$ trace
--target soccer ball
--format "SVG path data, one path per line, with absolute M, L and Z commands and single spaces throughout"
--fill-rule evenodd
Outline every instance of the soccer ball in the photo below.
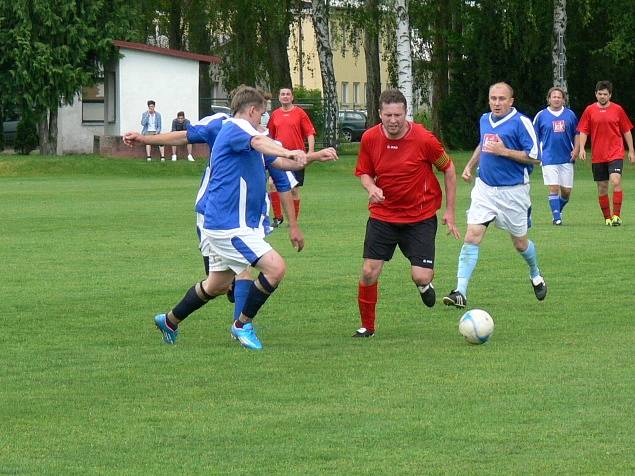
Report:
M 464 336 L 467 342 L 471 344 L 482 344 L 488 341 L 492 334 L 494 329 L 494 322 L 491 316 L 486 311 L 479 309 L 473 309 L 468 311 L 460 318 L 459 325 L 459 333 Z

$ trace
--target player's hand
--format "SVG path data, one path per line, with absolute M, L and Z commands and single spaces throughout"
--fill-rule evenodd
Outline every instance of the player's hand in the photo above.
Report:
M 333 147 L 329 147 L 316 152 L 310 152 L 308 155 L 308 159 L 313 160 L 321 161 L 321 162 L 338 160 L 338 156 L 336 151 Z
M 629 159 L 631 163 L 634 163 L 635 161 L 635 151 L 629 151 L 628 154 Z
M 469 182 L 472 180 L 472 171 L 470 167 L 466 166 L 463 171 L 461 175 L 464 181 Z
M 455 216 L 453 212 L 446 211 L 442 219 L 442 224 L 447 225 L 448 229 L 447 234 L 452 236 L 456 239 L 460 239 L 461 235 L 455 223 Z
M 383 192 L 383 190 L 376 186 L 372 186 L 368 191 L 369 194 L 368 199 L 369 203 L 379 203 L 384 201 L 385 199 Z
M 507 149 L 504 143 L 501 138 L 497 136 L 497 140 L 488 140 L 484 142 L 482 149 L 485 153 L 486 152 L 501 156 L 504 156 Z
M 578 156 L 580 160 L 585 161 L 586 159 L 586 150 L 583 148 L 581 148 Z
M 307 164 L 307 153 L 302 150 L 292 150 L 287 157 L 294 160 L 301 165 L 304 166 Z
M 299 227 L 297 225 L 289 227 L 289 238 L 294 249 L 299 253 L 304 247 L 304 239 L 303 234 Z
M 141 138 L 143 137 L 140 133 L 132 131 L 125 134 L 124 133 L 123 140 L 124 144 L 129 145 L 127 146 L 132 147 L 136 144 L 134 143 L 137 142 L 142 143 L 140 139 Z

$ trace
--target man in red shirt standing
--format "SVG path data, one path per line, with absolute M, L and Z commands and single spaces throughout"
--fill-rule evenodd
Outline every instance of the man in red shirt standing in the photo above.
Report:
M 597 184 L 598 192 L 598 200 L 607 226 L 620 226 L 622 222 L 620 214 L 623 195 L 621 184 L 621 174 L 623 169 L 624 149 L 624 139 L 627 143 L 629 160 L 635 163 L 635 154 L 632 135 L 630 130 L 634 127 L 622 107 L 610 101 L 612 93 L 612 84 L 608 81 L 599 81 L 596 85 L 595 93 L 597 102 L 588 106 L 583 113 L 577 128 L 580 133 L 580 149 L 579 156 L 580 160 L 586 160 L 585 144 L 588 136 L 591 135 L 592 165 L 593 177 Z M 613 188 L 613 210 L 612 214 L 608 196 L 609 186 L 609 181 Z
M 280 107 L 272 112 L 267 127 L 271 138 L 278 141 L 286 148 L 292 147 L 292 150 L 305 150 L 305 137 L 308 144 L 308 153 L 314 153 L 316 131 L 309 117 L 301 107 L 293 104 L 294 95 L 291 88 L 280 88 L 279 95 Z M 277 227 L 282 223 L 283 218 L 280 200 L 278 193 L 275 189 L 269 194 L 274 214 L 273 226 Z M 300 205 L 300 188 L 304 183 L 304 170 L 293 172 L 299 184 L 291 190 L 297 219 L 299 215 Z
M 429 307 L 435 306 L 436 296 L 432 281 L 434 275 L 435 241 L 437 226 L 436 214 L 442 203 L 442 192 L 432 166 L 444 174 L 446 209 L 441 223 L 448 225 L 448 233 L 459 239 L 460 235 L 455 224 L 456 173 L 453 163 L 436 137 L 422 126 L 406 120 L 407 103 L 403 94 L 395 89 L 382 92 L 380 99 L 380 113 L 381 123 L 369 129 L 363 134 L 355 173 L 368 193 L 370 217 L 367 223 L 364 245 L 362 276 L 359 283 L 358 300 L 362 327 L 354 333 L 352 337 L 370 337 L 374 335 L 378 280 L 385 262 L 390 260 L 397 245 L 411 264 L 411 277 L 417 287 L 424 304 Z

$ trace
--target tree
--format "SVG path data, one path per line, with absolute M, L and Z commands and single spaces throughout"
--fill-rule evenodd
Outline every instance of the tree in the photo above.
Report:
M 337 142 L 337 130 L 338 106 L 335 77 L 333 65 L 333 58 L 330 41 L 329 8 L 328 0 L 312 0 L 312 19 L 315 33 L 320 66 L 325 108 L 325 146 L 335 146 Z
M 366 105 L 368 121 L 368 126 L 380 123 L 379 112 L 379 99 L 381 92 L 381 79 L 380 75 L 381 69 L 379 43 L 380 16 L 378 0 L 366 0 L 365 5 L 366 20 L 364 30 L 364 47 L 367 83 L 366 90 Z
M 100 75 L 100 65 L 117 54 L 111 39 L 128 37 L 132 29 L 129 20 L 133 16 L 127 2 L 123 0 L 95 0 L 91 1 L 55 0 L 17 0 L 0 4 L 0 17 L 3 21 L 0 37 L 0 64 L 7 73 L 0 76 L 0 89 L 10 92 L 16 98 L 19 111 L 32 113 L 37 122 L 41 154 L 55 154 L 57 147 L 57 113 L 60 105 L 71 104 L 83 86 L 92 85 Z
M 565 40 L 567 23 L 566 0 L 553 0 L 553 45 L 552 54 L 553 76 L 553 85 L 560 87 L 567 91 L 567 84 L 565 71 L 566 59 L 566 53 Z
M 413 98 L 412 89 L 412 63 L 410 39 L 410 31 L 408 9 L 408 0 L 397 0 L 395 5 L 396 9 L 396 26 L 397 46 L 396 50 L 397 54 L 398 74 L 398 88 L 405 96 L 407 103 L 407 112 L 406 116 L 408 120 L 412 120 L 413 114 L 413 106 L 412 102 Z

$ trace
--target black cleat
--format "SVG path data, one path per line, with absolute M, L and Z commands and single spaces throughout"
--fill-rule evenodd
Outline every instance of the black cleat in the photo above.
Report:
M 279 217 L 275 217 L 272 222 L 272 227 L 275 228 L 279 227 L 284 221 L 284 219 L 283 217 L 277 218 Z
M 544 280 L 541 276 L 539 276 L 531 280 L 533 289 L 535 294 L 536 298 L 540 301 L 544 300 L 547 294 L 547 286 Z
M 453 290 L 449 295 L 444 297 L 443 300 L 444 304 L 450 306 L 454 306 L 458 308 L 466 308 L 467 300 L 465 296 L 457 290 Z
M 436 302 L 436 295 L 435 290 L 431 282 L 427 286 L 417 286 L 422 300 L 425 305 L 430 308 L 434 306 Z
M 373 337 L 374 335 L 374 331 L 367 330 L 367 329 L 363 327 L 359 329 L 351 336 L 354 337 L 362 337 L 360 338 L 369 337 Z

